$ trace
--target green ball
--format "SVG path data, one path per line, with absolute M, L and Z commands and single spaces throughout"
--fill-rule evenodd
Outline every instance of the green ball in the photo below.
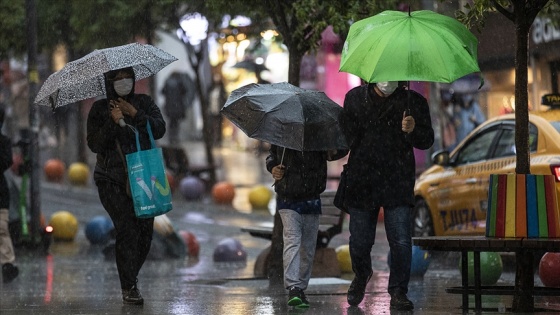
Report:
M 501 276 L 503 269 L 503 265 L 501 257 L 498 253 L 494 252 L 480 252 L 481 285 L 495 285 Z M 474 285 L 474 253 L 469 251 L 468 256 L 468 281 L 469 285 Z M 463 269 L 462 268 L 462 262 L 460 259 L 459 266 L 459 270 Z

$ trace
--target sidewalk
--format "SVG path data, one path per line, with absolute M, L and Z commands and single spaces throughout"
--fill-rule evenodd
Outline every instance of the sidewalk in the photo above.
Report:
M 93 216 L 106 214 L 99 203 L 95 186 L 74 187 L 63 184 L 42 183 L 41 195 L 43 212 L 47 220 L 54 211 L 69 210 L 79 219 L 80 228 L 74 242 L 54 242 L 47 256 L 33 252 L 18 251 L 17 262 L 20 269 L 20 276 L 10 284 L 0 283 L 0 314 L 159 314 L 226 315 L 249 314 L 259 315 L 278 314 L 400 314 L 389 311 L 389 295 L 385 292 L 389 276 L 387 262 L 388 245 L 385 237 L 383 224 L 378 224 L 377 241 L 372 254 L 375 273 L 368 286 L 365 299 L 359 307 L 349 307 L 346 301 L 346 292 L 353 275 L 345 274 L 340 278 L 313 278 L 306 292 L 312 307 L 307 310 L 293 310 L 287 306 L 285 289 L 269 286 L 268 280 L 253 277 L 253 267 L 257 256 L 270 242 L 239 231 L 239 227 L 272 221 L 270 211 L 253 211 L 246 199 L 248 190 L 258 183 L 269 187 L 272 182 L 264 167 L 264 156 L 245 151 L 225 147 L 216 150 L 216 160 L 221 169 L 217 179 L 231 181 L 236 187 L 236 198 L 231 206 L 214 204 L 210 198 L 197 202 L 186 201 L 178 194 L 174 194 L 174 210 L 168 214 L 176 230 L 187 230 L 196 235 L 201 247 L 199 258 L 148 260 L 139 274 L 139 287 L 145 299 L 145 306 L 123 306 L 115 263 L 104 259 L 100 246 L 91 246 L 84 235 L 84 226 Z M 459 285 L 458 255 L 437 255 L 432 258 L 432 264 L 423 279 L 411 279 L 409 297 L 415 304 L 415 311 L 403 314 L 461 314 L 461 295 L 447 294 L 444 288 Z M 231 237 L 240 241 L 247 253 L 247 261 L 240 263 L 217 263 L 213 261 L 213 253 L 217 243 L 227 237 Z M 496 314 L 500 306 L 511 306 L 511 296 L 483 296 L 483 305 L 490 308 L 482 314 Z M 537 314 L 557 314 L 560 310 L 560 300 L 556 297 L 535 297 L 536 306 L 556 310 Z M 190 160 L 198 162 L 204 161 L 204 151 L 201 142 L 186 143 Z M 330 246 L 335 248 L 348 242 L 347 225 L 343 232 L 331 241 Z M 511 283 L 514 277 L 512 270 L 505 270 L 500 282 Z

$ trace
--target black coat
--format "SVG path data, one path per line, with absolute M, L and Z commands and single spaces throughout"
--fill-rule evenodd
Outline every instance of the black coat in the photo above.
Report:
M 428 105 L 426 99 L 418 93 L 400 88 L 386 98 L 379 97 L 373 90 L 371 83 L 351 89 L 346 95 L 344 103 L 344 109 L 340 116 L 340 124 L 350 145 L 350 152 L 347 168 L 347 187 L 344 202 L 346 207 L 365 209 L 382 206 L 389 207 L 408 205 L 412 206 L 414 202 L 415 162 L 413 148 L 425 150 L 431 147 L 434 141 L 434 132 L 431 125 L 431 119 Z M 415 118 L 415 129 L 409 134 L 402 131 L 402 118 L 405 111 Z
M 0 133 L 0 209 L 8 208 L 9 210 L 10 196 L 9 189 L 7 181 L 3 173 L 13 164 L 12 153 L 12 144 L 11 140 L 6 136 Z
M 92 152 L 97 153 L 97 160 L 94 172 L 94 179 L 96 182 L 100 180 L 108 180 L 122 185 L 126 184 L 125 168 L 123 160 L 116 148 L 116 140 L 118 139 L 124 156 L 129 153 L 137 151 L 136 147 L 135 134 L 129 127 L 121 127 L 112 120 L 107 99 L 101 99 L 94 103 L 88 115 L 87 124 L 87 143 Z M 142 150 L 149 149 L 151 145 L 146 127 L 149 120 L 154 139 L 158 139 L 162 138 L 166 130 L 166 125 L 160 110 L 151 97 L 143 94 L 135 94 L 132 92 L 124 98 L 136 108 L 137 113 L 134 118 L 125 115 L 125 122 L 135 128 L 139 131 L 141 148 Z M 115 92 L 110 84 L 105 84 L 110 96 Z
M 272 168 L 282 163 L 285 167 L 284 177 L 275 184 L 275 190 L 279 198 L 288 201 L 301 201 L 314 199 L 318 199 L 326 187 L 327 171 L 327 161 L 339 159 L 345 156 L 349 151 L 339 150 L 336 155 L 329 158 L 326 151 L 298 151 L 290 149 L 286 149 L 282 160 L 283 148 L 271 144 L 270 153 L 266 160 L 267 171 L 271 172 Z

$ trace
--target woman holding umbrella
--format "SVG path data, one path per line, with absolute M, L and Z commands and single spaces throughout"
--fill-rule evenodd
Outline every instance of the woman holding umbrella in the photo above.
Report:
M 116 232 L 115 255 L 122 293 L 123 303 L 140 305 L 144 302 L 137 286 L 137 276 L 148 254 L 151 245 L 153 229 L 153 219 L 140 219 L 136 217 L 132 200 L 129 193 L 127 173 L 127 169 L 124 156 L 129 153 L 136 151 L 135 134 L 129 126 L 133 127 L 139 132 L 141 148 L 146 149 L 150 148 L 150 142 L 146 127 L 148 121 L 155 139 L 162 138 L 166 130 L 165 122 L 159 108 L 150 96 L 134 93 L 135 77 L 135 71 L 131 67 L 110 71 L 104 74 L 106 98 L 96 101 L 90 110 L 87 121 L 87 140 L 89 148 L 98 155 L 94 173 L 94 179 L 97 186 L 100 200 L 113 222 Z

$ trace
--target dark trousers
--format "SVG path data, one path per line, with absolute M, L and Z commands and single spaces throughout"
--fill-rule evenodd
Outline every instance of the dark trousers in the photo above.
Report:
M 388 293 L 392 294 L 398 291 L 400 291 L 406 294 L 408 291 L 408 285 L 410 278 L 410 273 L 412 254 L 411 225 L 411 209 L 407 206 L 402 206 L 398 207 L 390 207 L 384 208 L 384 221 L 386 233 L 390 248 L 390 257 L 391 261 L 388 288 Z M 372 270 L 371 251 L 375 241 L 377 220 L 380 208 L 368 210 L 363 209 L 349 208 L 350 218 L 349 227 L 350 235 L 349 246 L 352 264 L 352 268 L 356 276 L 364 279 L 368 277 Z
M 125 187 L 106 181 L 101 181 L 97 183 L 99 196 L 102 204 L 108 213 L 112 220 L 115 228 L 116 236 L 115 249 L 116 263 L 121 285 L 121 289 L 129 289 L 136 284 L 138 274 L 149 252 L 152 240 L 153 226 L 153 219 L 138 219 L 135 214 L 132 199 L 126 195 Z

